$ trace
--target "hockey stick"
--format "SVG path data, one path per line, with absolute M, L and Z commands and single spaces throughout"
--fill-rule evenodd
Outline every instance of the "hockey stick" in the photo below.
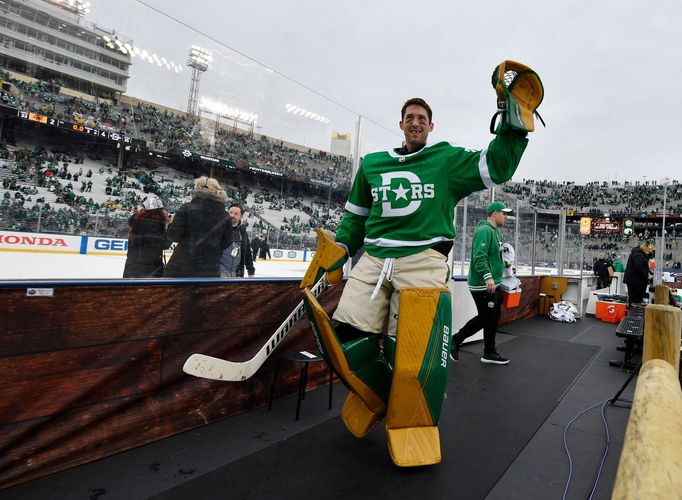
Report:
M 230 381 L 242 381 L 248 379 L 256 373 L 305 312 L 304 302 L 301 301 L 265 344 L 252 359 L 242 362 L 234 362 L 202 354 L 192 354 L 186 361 L 183 367 L 184 372 L 193 376 L 215 380 Z M 323 277 L 310 291 L 317 297 L 329 286 Z

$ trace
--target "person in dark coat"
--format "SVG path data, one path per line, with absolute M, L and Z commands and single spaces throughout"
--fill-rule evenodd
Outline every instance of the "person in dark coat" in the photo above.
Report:
M 652 275 L 649 266 L 649 260 L 652 256 L 653 252 L 653 247 L 647 244 L 644 244 L 633 248 L 628 258 L 624 274 L 624 278 L 623 282 L 627 285 L 628 293 L 628 308 L 634 303 L 641 303 L 646 295 L 648 282 Z
M 167 211 L 164 207 L 161 199 L 153 194 L 144 199 L 142 208 L 134 213 L 129 220 L 130 229 L 128 237 L 128 245 L 127 256 L 123 274 L 123 278 L 139 278 L 162 277 L 164 268 L 163 261 L 163 251 L 171 246 L 172 242 L 166 236 L 166 230 L 169 220 Z
M 225 210 L 226 193 L 217 180 L 203 176 L 195 180 L 192 200 L 179 207 L 168 229 L 168 238 L 178 243 L 164 272 L 164 277 L 220 277 L 219 261 L 222 251 L 230 245 L 232 240 L 232 228 L 229 215 Z
M 222 253 L 220 261 L 220 273 L 221 277 L 244 277 L 245 267 L 249 276 L 253 276 L 255 272 L 251 247 L 245 226 L 241 222 L 243 214 L 243 208 L 238 204 L 231 204 L 228 211 L 230 216 L 233 234 L 232 235 L 232 243 Z
M 267 259 L 271 259 L 270 248 L 268 243 L 267 240 L 263 240 L 260 246 L 260 253 L 259 257 L 264 260 Z
M 261 236 L 260 235 L 256 235 L 251 242 L 251 247 L 253 259 L 256 260 L 258 257 L 262 240 Z
M 609 271 L 609 267 L 613 264 L 606 258 L 605 253 L 601 252 L 597 255 L 597 259 L 593 267 L 593 272 L 596 277 L 597 275 L 597 283 L 596 288 L 597 290 L 609 287 L 611 280 L 611 275 Z

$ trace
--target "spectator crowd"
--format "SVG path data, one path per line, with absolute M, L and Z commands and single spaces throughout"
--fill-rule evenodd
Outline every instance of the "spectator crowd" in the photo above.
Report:
M 56 79 L 28 81 L 12 78 L 2 71 L 0 78 L 11 85 L 0 92 L 0 104 L 102 129 L 114 130 L 152 144 L 156 150 L 171 150 L 175 148 L 213 155 L 241 166 L 256 166 L 282 175 L 282 182 L 234 175 L 224 184 L 228 199 L 245 207 L 244 223 L 253 239 L 257 235 L 280 248 L 314 246 L 314 228 L 323 227 L 335 231 L 344 209 L 337 200 L 344 199 L 350 186 L 352 166 L 347 158 L 288 144 L 282 141 L 237 129 L 211 126 L 178 112 L 144 102 L 86 99 L 63 92 L 65 83 Z M 0 228 L 7 230 L 71 233 L 93 233 L 126 237 L 128 217 L 139 207 L 147 193 L 154 193 L 166 201 L 171 212 L 190 199 L 194 175 L 172 168 L 158 169 L 134 163 L 121 170 L 94 154 L 68 147 L 17 142 L 9 133 L 8 141 L 0 144 Z M 541 209 L 565 209 L 570 214 L 646 217 L 659 215 L 663 204 L 663 186 L 654 181 L 590 182 L 584 183 L 525 180 L 509 182 L 499 189 L 497 197 L 513 207 L 517 202 Z M 616 253 L 636 241 L 653 237 L 646 227 L 631 236 L 593 236 L 587 241 L 570 227 L 566 239 L 568 247 Z M 546 227 L 537 233 L 536 246 L 549 260 L 558 239 L 558 228 Z M 676 180 L 666 187 L 668 215 L 682 214 L 682 188 Z M 674 263 L 673 255 L 677 250 L 677 227 L 669 227 L 670 242 L 666 244 L 666 257 Z M 323 197 L 320 190 L 300 193 L 290 181 L 325 187 L 329 194 Z M 468 198 L 469 205 L 485 206 L 487 193 L 476 193 Z M 529 233 L 524 230 L 521 239 L 529 239 Z

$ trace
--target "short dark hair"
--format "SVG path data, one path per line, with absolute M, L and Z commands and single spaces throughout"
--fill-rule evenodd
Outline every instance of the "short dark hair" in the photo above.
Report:
M 422 107 L 426 109 L 428 117 L 430 123 L 432 120 L 432 111 L 430 107 L 424 99 L 415 97 L 407 100 L 404 104 L 401 110 L 401 120 L 404 119 L 405 112 L 407 108 L 411 105 L 417 105 Z
M 240 214 L 243 215 L 244 213 L 244 209 L 240 204 L 236 203 L 233 203 L 229 205 L 228 210 L 232 208 L 232 207 L 236 207 L 240 209 Z

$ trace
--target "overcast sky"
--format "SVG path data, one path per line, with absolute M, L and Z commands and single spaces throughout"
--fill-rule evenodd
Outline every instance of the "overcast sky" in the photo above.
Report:
M 492 137 L 487 129 L 496 107 L 490 76 L 495 66 L 504 59 L 514 59 L 537 70 L 545 86 L 545 99 L 539 110 L 548 126 L 531 134 L 530 143 L 514 179 L 532 178 L 583 183 L 595 180 L 658 180 L 667 175 L 682 180 L 679 149 L 682 106 L 682 1 L 509 1 L 497 0 L 459 1 L 347 0 L 343 2 L 316 0 L 239 2 L 143 0 L 149 5 L 187 24 L 188 28 L 135 0 L 93 0 L 88 19 L 134 40 L 134 45 L 184 66 L 192 43 L 214 51 L 213 65 L 202 77 L 200 95 L 242 110 L 257 113 L 261 133 L 328 151 L 332 130 L 354 133 L 358 113 L 364 115 L 361 153 L 400 145 L 400 108 L 407 97 L 423 96 L 433 107 L 435 128 L 429 140 L 448 140 L 472 147 L 485 147 Z M 190 70 L 177 73 L 134 58 L 127 94 L 185 110 L 190 87 Z M 328 125 L 286 113 L 285 104 L 293 104 L 330 119 Z M 305 85 L 308 90 L 282 76 Z

